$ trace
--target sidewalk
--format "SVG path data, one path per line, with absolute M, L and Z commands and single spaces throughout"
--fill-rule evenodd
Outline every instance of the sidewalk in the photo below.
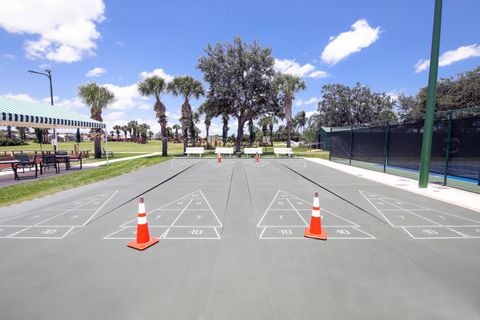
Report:
M 342 164 L 322 159 L 314 158 L 304 158 L 307 160 L 337 170 L 383 184 L 417 194 L 458 206 L 475 211 L 480 212 L 480 194 L 473 193 L 445 186 L 442 186 L 430 183 L 427 188 L 424 189 L 418 188 L 418 181 L 412 179 L 356 167 Z

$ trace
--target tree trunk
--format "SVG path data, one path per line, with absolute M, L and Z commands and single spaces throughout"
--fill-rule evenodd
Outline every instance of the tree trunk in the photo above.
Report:
M 188 145 L 188 128 L 186 126 L 182 126 L 183 138 L 183 148 L 185 154 L 186 150 L 186 149 Z
M 161 127 L 162 143 L 162 156 L 166 157 L 167 155 L 168 157 L 168 140 L 166 136 L 166 131 L 167 133 L 166 127 L 166 123 L 161 123 Z
M 270 141 L 272 148 L 273 146 L 273 125 L 270 125 Z
M 244 122 L 242 118 L 240 117 L 238 120 L 238 124 L 236 142 L 236 150 L 237 154 L 240 154 L 243 137 L 243 132 Z
M 209 147 L 208 138 L 209 134 L 209 127 L 210 126 L 206 125 L 206 147 L 208 151 Z
M 99 132 L 97 132 L 94 139 L 94 158 L 99 159 L 102 157 L 101 142 L 101 137 Z
M 291 108 L 292 102 L 292 98 L 291 96 L 287 96 L 285 102 L 285 114 L 287 122 L 287 128 L 286 126 L 287 132 L 287 148 L 290 148 L 291 146 L 291 132 L 292 116 L 292 112 Z
M 287 141 L 286 145 L 288 149 L 289 148 L 291 147 L 291 121 L 287 120 L 287 127 L 286 125 L 287 133 Z

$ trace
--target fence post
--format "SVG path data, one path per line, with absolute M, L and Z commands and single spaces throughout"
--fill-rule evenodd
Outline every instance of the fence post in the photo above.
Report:
M 329 161 L 331 161 L 332 147 L 332 127 L 330 127 L 329 145 Z
M 350 134 L 351 132 L 350 136 L 350 140 L 349 157 L 349 165 L 351 165 L 352 156 L 353 142 L 353 123 L 351 126 Z
M 448 114 L 448 129 L 446 145 L 445 152 L 445 159 L 444 178 L 444 184 L 442 185 L 446 186 L 447 184 L 447 178 L 449 158 L 451 142 L 451 132 L 452 116 L 452 112 L 451 110 Z
M 388 161 L 388 146 L 389 130 L 389 122 L 387 119 L 385 125 L 386 125 L 385 129 L 384 148 L 384 166 L 383 171 L 385 174 Z

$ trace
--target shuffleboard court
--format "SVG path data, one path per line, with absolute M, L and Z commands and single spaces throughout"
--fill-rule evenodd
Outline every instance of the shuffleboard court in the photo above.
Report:
M 395 319 L 399 317 L 419 319 L 474 319 L 480 317 L 480 278 L 475 276 L 480 267 L 479 213 L 393 188 L 299 159 L 224 159 L 220 164 L 214 159 L 193 158 L 177 159 L 108 180 L 16 205 L 0 209 L 0 287 L 9 289 L 0 291 L 0 307 L 3 319 L 243 319 Z M 141 252 L 126 247 L 135 236 L 139 195 L 144 197 L 151 235 L 160 238 L 159 243 Z M 310 222 L 314 192 L 319 193 L 323 226 L 329 236 L 327 241 L 304 239 L 303 232 Z

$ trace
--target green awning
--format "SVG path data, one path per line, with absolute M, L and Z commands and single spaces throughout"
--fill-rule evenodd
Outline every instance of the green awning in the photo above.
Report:
M 0 125 L 5 126 L 17 126 L 41 128 L 84 128 L 103 128 L 107 127 L 104 123 L 91 119 L 85 115 L 79 114 L 58 106 L 53 106 L 41 103 L 20 100 L 3 96 L 0 96 Z

